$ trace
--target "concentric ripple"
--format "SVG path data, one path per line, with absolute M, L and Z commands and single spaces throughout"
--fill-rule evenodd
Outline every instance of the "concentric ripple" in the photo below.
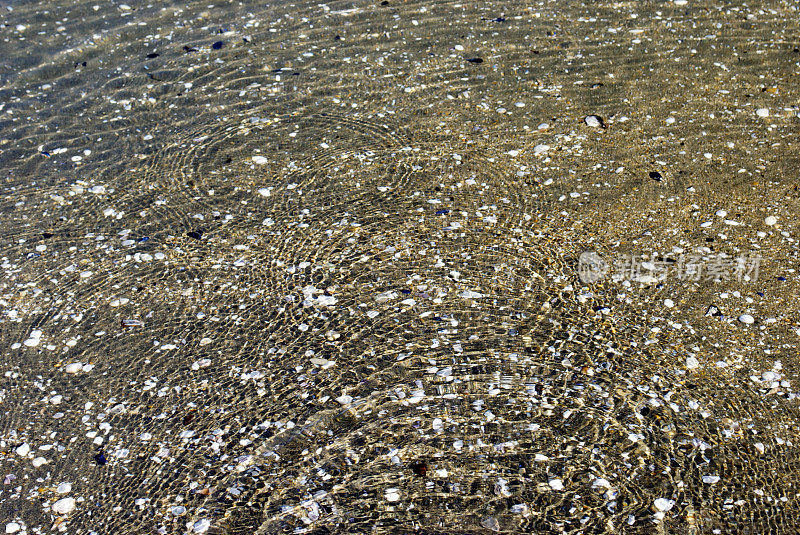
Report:
M 238 534 L 321 533 L 797 533 L 798 427 L 796 185 L 792 136 L 797 123 L 797 10 L 784 2 L 767 2 L 756 9 L 740 3 L 475 3 L 390 2 L 158 4 L 24 3 L 7 10 L 0 73 L 0 268 L 0 338 L 6 345 L 0 388 L 0 526 L 8 533 Z M 589 250 L 612 262 L 640 254 L 671 267 L 693 257 L 762 255 L 763 276 L 732 280 L 605 277 L 590 283 L 579 279 L 578 258 Z

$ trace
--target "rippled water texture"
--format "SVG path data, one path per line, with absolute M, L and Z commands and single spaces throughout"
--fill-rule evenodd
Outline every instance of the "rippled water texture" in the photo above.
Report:
M 7 533 L 183 534 L 364 533 L 797 533 L 800 490 L 797 243 L 800 22 L 797 2 L 463 2 L 404 1 L 116 3 L 56 0 L 3 6 L 0 51 L 0 344 L 0 527 Z M 586 257 L 597 270 L 627 255 L 643 255 L 670 267 L 695 254 L 708 268 L 717 256 L 760 258 L 760 270 L 743 278 L 712 271 L 710 277 L 584 276 Z

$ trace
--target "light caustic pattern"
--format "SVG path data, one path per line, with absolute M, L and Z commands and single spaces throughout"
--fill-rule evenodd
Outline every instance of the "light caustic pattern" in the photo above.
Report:
M 19 49 L 3 69 L 0 328 L 4 354 L 0 387 L 0 518 L 7 533 L 442 533 L 794 533 L 797 529 L 796 287 L 788 266 L 797 265 L 788 137 L 797 124 L 797 90 L 789 81 L 798 57 L 788 37 L 798 24 L 792 7 L 776 2 L 761 10 L 707 2 L 599 5 L 336 2 L 298 5 L 22 5 L 9 11 L 5 30 Z M 763 280 L 637 282 L 579 278 L 579 257 L 658 253 L 667 262 L 686 253 L 764 251 Z

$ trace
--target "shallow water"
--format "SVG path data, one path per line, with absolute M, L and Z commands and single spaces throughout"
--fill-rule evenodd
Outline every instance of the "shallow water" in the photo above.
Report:
M 797 152 L 800 57 L 798 5 L 792 2 L 469 3 L 391 0 L 383 2 L 173 3 L 16 2 L 3 10 L 0 73 L 0 268 L 0 339 L 4 344 L 0 386 L 0 524 L 9 533 L 492 533 L 796 533 L 800 477 L 798 455 Z

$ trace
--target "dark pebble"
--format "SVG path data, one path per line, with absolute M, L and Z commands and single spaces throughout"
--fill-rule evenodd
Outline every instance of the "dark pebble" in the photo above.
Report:
M 419 460 L 411 462 L 410 467 L 414 474 L 420 477 L 425 477 L 427 473 L 428 469 L 428 465 L 425 461 Z
M 224 43 L 222 41 L 218 41 L 212 44 L 212 49 L 217 50 L 221 49 L 222 48 Z
M 782 276 L 778 276 L 777 279 L 779 281 L 784 281 L 788 280 L 786 278 Z
M 199 51 L 195 48 L 191 47 L 187 45 L 186 44 L 183 48 L 184 51 L 187 52 L 194 52 Z
M 149 55 L 148 53 L 146 57 L 149 59 L 153 59 L 159 57 L 160 54 L 156 53 L 150 53 Z
M 107 464 L 107 460 L 103 452 L 98 452 L 94 457 L 94 461 L 100 466 Z
M 438 210 L 436 213 L 436 215 L 442 215 L 447 214 L 451 211 L 448 209 L 441 209 L 443 210 Z
M 380 5 L 382 6 L 386 6 L 390 4 L 389 3 L 387 0 L 383 0 Z
M 483 59 L 478 57 L 476 58 L 466 58 L 466 61 L 470 63 L 477 64 L 483 63 Z
M 662 175 L 657 171 L 652 171 L 650 172 L 649 173 L 649 177 L 654 180 L 659 181 L 661 181 L 662 177 Z
M 719 308 L 715 306 L 711 305 L 712 306 L 709 306 L 705 314 L 705 316 L 709 316 L 718 317 L 722 316 L 722 314 Z
M 194 239 L 199 240 L 202 238 L 202 233 L 199 231 L 189 231 L 191 232 L 187 232 L 187 236 Z

